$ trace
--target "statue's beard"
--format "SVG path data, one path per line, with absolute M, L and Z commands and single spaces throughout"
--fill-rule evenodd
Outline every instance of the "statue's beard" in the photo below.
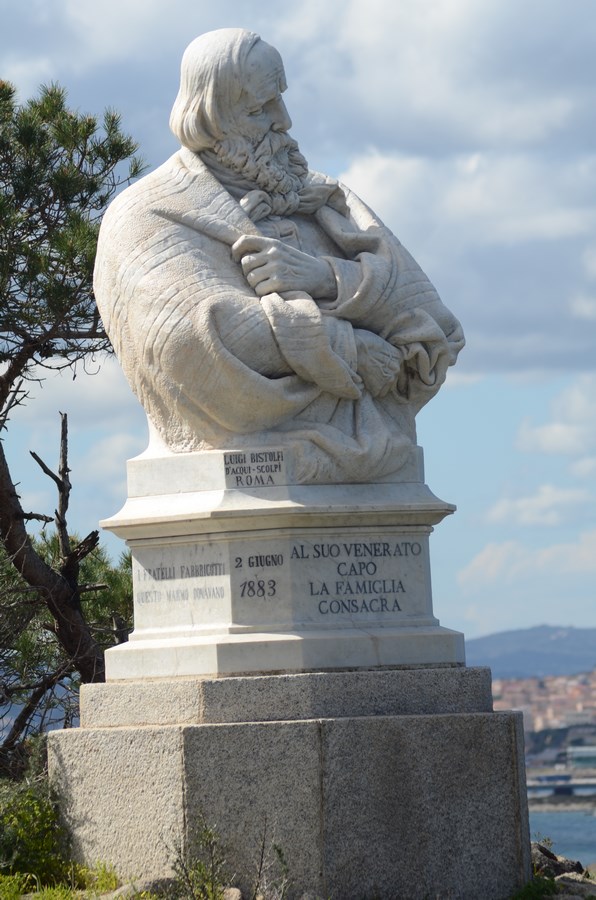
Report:
M 288 215 L 299 207 L 299 192 L 303 188 L 308 170 L 308 163 L 299 150 L 297 142 L 286 133 L 271 131 L 256 146 L 245 137 L 237 136 L 218 142 L 213 148 L 213 153 L 220 164 L 242 177 L 254 188 L 262 190 L 270 197 L 274 213 Z

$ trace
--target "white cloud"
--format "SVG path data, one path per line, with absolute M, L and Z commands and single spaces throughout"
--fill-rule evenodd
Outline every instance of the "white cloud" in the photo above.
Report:
M 585 504 L 593 500 L 590 494 L 584 490 L 574 489 L 563 489 L 550 485 L 541 485 L 533 496 L 501 499 L 490 508 L 487 514 L 487 522 L 492 523 L 502 523 L 526 526 L 530 525 L 549 526 L 559 525 L 578 505 Z
M 554 414 L 561 419 L 596 424 L 596 373 L 583 375 L 571 384 L 572 385 L 555 398 L 554 407 Z
M 596 244 L 591 244 L 584 249 L 582 256 L 582 264 L 587 277 L 592 280 L 596 280 Z
M 85 366 L 78 365 L 75 378 L 70 370 L 56 371 L 46 370 L 40 373 L 41 383 L 30 383 L 30 400 L 14 414 L 15 423 L 32 425 L 39 427 L 55 423 L 59 411 L 68 413 L 70 429 L 87 428 L 104 422 L 111 425 L 124 424 L 146 434 L 144 415 L 127 382 L 118 363 L 114 357 L 86 362 Z
M 125 483 L 126 471 L 125 462 L 144 449 L 144 445 L 140 445 L 136 436 L 126 432 L 117 432 L 104 436 L 92 446 L 79 461 L 79 467 L 82 473 L 83 480 L 94 483 L 101 483 L 104 494 L 110 492 L 120 494 Z
M 446 381 L 442 389 L 455 389 L 481 383 L 484 379 L 484 376 L 479 373 L 472 373 L 462 372 L 455 368 L 450 368 L 447 372 Z
M 552 420 L 546 424 L 536 425 L 528 418 L 521 423 L 517 438 L 517 447 L 524 452 L 581 456 L 596 448 L 596 374 L 587 374 L 581 376 L 572 384 L 557 396 L 552 407 Z
M 524 559 L 524 548 L 522 544 L 514 541 L 499 543 L 489 543 L 481 552 L 477 554 L 471 562 L 458 573 L 457 580 L 459 585 L 463 588 L 474 588 L 486 583 L 491 583 L 506 575 Z
M 4 59 L 3 72 L 3 78 L 18 87 L 21 101 L 36 93 L 40 84 L 48 84 L 55 79 L 55 67 L 51 57 L 41 57 L 25 59 L 7 54 Z
M 456 312 L 470 338 L 465 360 L 471 371 L 484 372 L 505 369 L 513 373 L 537 367 L 546 371 L 593 368 L 596 351 L 594 335 L 589 327 L 596 312 L 592 288 L 579 261 L 586 237 L 596 231 L 596 171 L 585 179 L 575 159 L 563 164 L 559 158 L 479 152 L 425 157 L 371 150 L 356 156 L 340 178 L 367 202 L 406 245 L 428 273 L 449 306 Z
M 12 14 L 20 20 L 20 27 L 28 31 L 30 38 L 28 52 L 24 45 L 20 50 L 20 62 L 9 55 L 9 75 L 30 92 L 40 83 L 34 73 L 43 73 L 43 79 L 56 77 L 59 72 L 64 71 L 80 76 L 100 67 L 113 64 L 129 66 L 136 63 L 145 64 L 148 70 L 158 61 L 170 57 L 177 72 L 181 50 L 199 34 L 216 28 L 233 26 L 258 28 L 272 21 L 273 26 L 284 19 L 284 11 L 271 0 L 223 0 L 216 4 L 203 0 L 172 0 L 166 5 L 159 0 L 53 0 L 50 14 L 46 2 L 28 3 Z M 52 39 L 45 42 L 45 50 L 42 60 L 31 37 L 42 33 L 52 34 Z
M 565 168 L 559 160 L 538 159 L 528 154 L 481 153 L 445 155 L 441 158 L 387 154 L 371 151 L 354 159 L 342 178 L 390 223 L 417 222 L 436 222 L 442 231 L 449 229 L 450 242 L 468 246 L 542 240 L 546 241 L 592 234 L 596 226 L 596 202 L 586 201 L 586 189 L 592 184 L 592 195 L 596 197 L 596 169 L 587 176 L 575 160 L 570 160 Z
M 585 449 L 587 427 L 567 422 L 553 422 L 549 424 L 535 427 L 530 420 L 525 420 L 521 425 L 518 433 L 517 446 L 521 451 L 530 453 L 535 452 L 550 454 L 557 454 L 574 455 Z
M 465 143 L 499 141 L 509 146 L 541 140 L 564 128 L 575 108 L 574 98 L 562 88 L 540 91 L 537 85 L 510 78 L 487 78 L 483 70 L 486 64 L 499 70 L 495 60 L 500 48 L 492 48 L 496 39 L 515 45 L 526 32 L 518 10 L 514 22 L 510 5 L 487 0 L 480 6 L 472 0 L 448 0 L 421 3 L 411 0 L 388 5 L 384 0 L 316 3 L 311 1 L 301 5 L 285 24 L 285 34 L 308 44 L 314 38 L 325 40 L 328 56 L 345 57 L 346 65 L 336 75 L 339 90 L 344 84 L 345 94 L 374 114 L 375 118 L 395 121 L 395 132 L 423 123 L 446 134 L 456 132 L 467 137 Z M 534 20 L 530 31 L 537 32 Z
M 187 15 L 193 4 L 187 2 L 171 4 L 167 21 L 164 21 L 164 6 L 162 0 L 102 0 L 100 14 L 95 3 L 83 0 L 61 0 L 64 22 L 75 40 L 76 52 L 72 55 L 78 67 L 100 64 L 110 60 L 120 60 L 125 56 L 144 59 L 150 64 L 151 48 L 158 53 L 164 43 L 172 40 L 172 36 L 183 37 L 187 28 Z M 174 13 L 176 4 L 179 8 L 178 14 Z M 189 41 L 196 35 L 189 36 Z
M 551 572 L 576 575 L 581 574 L 591 574 L 596 573 L 596 529 L 582 534 L 576 544 L 561 543 L 535 552 L 534 560 L 539 571 L 547 573 Z M 533 561 L 531 560 L 529 564 L 530 568 Z
M 585 457 L 573 463 L 570 468 L 571 473 L 577 477 L 584 478 L 596 474 L 596 456 L 591 457 Z
M 591 321 L 596 321 L 596 297 L 584 293 L 580 293 L 571 298 L 570 303 L 570 307 L 572 315 L 579 319 Z
M 537 549 L 533 549 L 518 541 L 509 541 L 501 543 L 490 543 L 466 566 L 458 573 L 457 580 L 461 588 L 469 592 L 474 592 L 483 587 L 499 582 L 502 586 L 517 585 L 519 580 L 527 577 L 531 578 L 533 594 L 540 595 L 540 584 L 554 578 L 581 578 L 587 575 L 596 574 L 596 529 L 581 533 L 575 542 L 564 542 Z M 590 592 L 586 585 L 586 592 L 593 596 L 593 588 Z

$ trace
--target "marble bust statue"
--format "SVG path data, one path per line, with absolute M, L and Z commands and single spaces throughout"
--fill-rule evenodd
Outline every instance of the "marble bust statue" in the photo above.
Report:
M 173 453 L 249 447 L 283 447 L 291 454 L 293 479 L 300 483 L 373 482 L 398 472 L 416 439 L 415 414 L 439 389 L 464 342 L 461 326 L 441 301 L 427 277 L 397 239 L 356 195 L 333 179 L 312 171 L 288 132 L 291 122 L 282 97 L 287 85 L 280 54 L 257 35 L 241 29 L 224 29 L 199 36 L 187 49 L 182 60 L 180 88 L 169 123 L 182 148 L 157 169 L 128 188 L 111 205 L 101 225 L 94 290 L 103 322 L 127 377 L 164 445 Z

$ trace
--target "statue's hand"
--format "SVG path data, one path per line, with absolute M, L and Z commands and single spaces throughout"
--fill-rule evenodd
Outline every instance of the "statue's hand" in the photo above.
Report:
M 333 271 L 329 263 L 322 259 L 312 256 L 272 238 L 261 236 L 244 235 L 236 241 L 232 247 L 232 258 L 241 265 L 245 279 L 259 297 L 272 293 L 282 293 L 294 291 L 306 292 L 315 299 L 335 299 L 337 292 L 337 288 Z
M 258 190 L 254 190 L 249 192 L 240 200 L 240 204 L 246 214 L 255 222 L 267 217 L 271 214 L 271 202 L 268 195 L 264 191 Z
M 395 347 L 374 333 L 361 329 L 354 329 L 354 335 L 356 340 L 358 373 L 362 378 L 367 389 L 373 397 L 383 397 L 396 387 L 403 361 L 403 354 Z

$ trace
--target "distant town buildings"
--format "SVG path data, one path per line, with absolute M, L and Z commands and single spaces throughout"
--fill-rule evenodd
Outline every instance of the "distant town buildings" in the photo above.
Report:
M 582 724 L 596 724 L 596 669 L 591 671 L 574 675 L 564 675 L 515 679 L 493 679 L 494 710 L 518 709 L 523 712 L 525 732 L 533 732 L 548 729 L 567 728 Z

